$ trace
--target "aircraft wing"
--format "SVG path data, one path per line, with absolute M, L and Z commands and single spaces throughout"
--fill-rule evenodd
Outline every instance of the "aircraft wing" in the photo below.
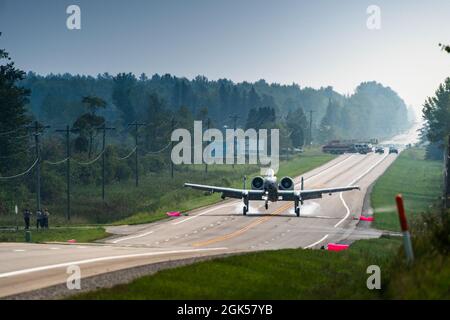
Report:
M 295 200 L 296 197 L 299 197 L 299 199 L 304 200 L 322 198 L 322 194 L 330 194 L 340 192 L 350 191 L 355 189 L 360 190 L 359 186 L 350 186 L 346 187 L 327 188 L 321 189 L 299 190 L 283 190 L 277 191 L 282 198 L 282 200 L 286 200 L 288 201 Z
M 232 188 L 221 187 L 197 184 L 185 183 L 184 186 L 199 190 L 201 190 L 212 193 L 222 193 L 222 197 L 234 198 L 241 199 L 248 194 L 248 200 L 262 200 L 262 196 L 264 195 L 264 190 L 248 190 Z

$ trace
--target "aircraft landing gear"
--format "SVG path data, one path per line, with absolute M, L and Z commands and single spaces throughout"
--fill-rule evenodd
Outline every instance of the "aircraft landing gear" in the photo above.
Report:
M 268 201 L 265 201 L 265 209 L 268 210 Z
M 246 215 L 249 209 L 249 202 L 248 197 L 244 197 L 243 201 L 244 199 L 243 214 L 244 215 Z
M 295 211 L 296 216 L 298 217 L 300 216 L 300 212 L 299 199 L 295 199 L 294 209 Z

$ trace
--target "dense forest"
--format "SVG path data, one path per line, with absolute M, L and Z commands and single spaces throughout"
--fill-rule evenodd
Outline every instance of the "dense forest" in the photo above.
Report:
M 296 84 L 289 85 L 269 84 L 263 80 L 253 83 L 243 82 L 237 84 L 225 79 L 211 81 L 201 75 L 192 80 L 168 75 L 154 75 L 149 79 L 144 73 L 138 78 L 130 73 L 123 73 L 113 76 L 106 73 L 96 77 L 65 74 L 59 75 L 40 76 L 30 72 L 20 84 L 31 91 L 29 109 L 34 117 L 51 126 L 72 125 L 86 110 L 83 98 L 87 96 L 98 97 L 107 103 L 105 107 L 98 111 L 98 115 L 104 117 L 107 122 L 123 129 L 137 118 L 160 123 L 162 119 L 155 121 L 151 118 L 163 117 L 167 120 L 170 113 L 189 113 L 188 119 L 204 120 L 209 117 L 216 127 L 230 126 L 234 125 L 232 117 L 237 116 L 237 127 L 260 126 L 287 128 L 288 134 L 294 129 L 302 131 L 304 136 L 294 141 L 295 146 L 300 146 L 309 138 L 304 134 L 308 131 L 309 121 L 309 110 L 313 111 L 313 135 L 315 142 L 322 142 L 334 138 L 378 138 L 387 137 L 402 131 L 410 125 L 407 121 L 407 107 L 401 98 L 391 89 L 375 82 L 368 82 L 360 84 L 352 95 L 346 96 L 339 94 L 330 87 L 317 89 L 303 88 Z M 254 118 L 260 108 L 269 108 L 273 111 L 265 113 L 270 119 L 261 119 L 255 123 Z M 301 128 L 289 128 L 289 124 L 293 125 L 292 117 L 297 118 L 297 125 Z

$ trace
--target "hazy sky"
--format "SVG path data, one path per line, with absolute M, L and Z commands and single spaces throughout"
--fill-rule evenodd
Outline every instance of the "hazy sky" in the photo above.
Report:
M 361 81 L 375 80 L 391 87 L 409 104 L 419 107 L 427 96 L 433 94 L 436 88 L 450 73 L 450 56 L 439 50 L 438 42 L 450 43 L 450 1 L 377 0 L 327 0 L 287 0 L 283 1 L 255 0 L 144 0 L 110 1 L 102 0 L 69 1 L 63 0 L 0 0 L 0 30 L 4 35 L 0 38 L 0 47 L 8 49 L 18 66 L 27 71 L 31 70 L 41 74 L 70 72 L 84 74 L 131 72 L 138 74 L 169 73 L 190 78 L 200 74 L 212 79 L 228 78 L 236 82 L 257 80 L 263 78 L 269 82 L 290 83 L 295 82 L 303 86 L 317 87 L 332 85 L 340 93 L 351 93 Z M 68 30 L 66 26 L 66 9 L 71 3 L 81 7 L 81 30 Z M 369 5 L 378 5 L 381 10 L 381 30 L 369 30 L 366 25 L 367 16 L 366 10 Z

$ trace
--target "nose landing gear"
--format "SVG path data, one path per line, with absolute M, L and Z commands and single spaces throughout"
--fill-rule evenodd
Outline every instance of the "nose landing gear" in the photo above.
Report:
M 295 213 L 298 218 L 300 215 L 300 209 L 299 202 L 300 202 L 298 198 L 295 199 L 294 207 Z
M 243 198 L 244 202 L 243 211 L 243 215 L 246 215 L 249 209 L 249 202 L 248 197 L 245 197 Z

